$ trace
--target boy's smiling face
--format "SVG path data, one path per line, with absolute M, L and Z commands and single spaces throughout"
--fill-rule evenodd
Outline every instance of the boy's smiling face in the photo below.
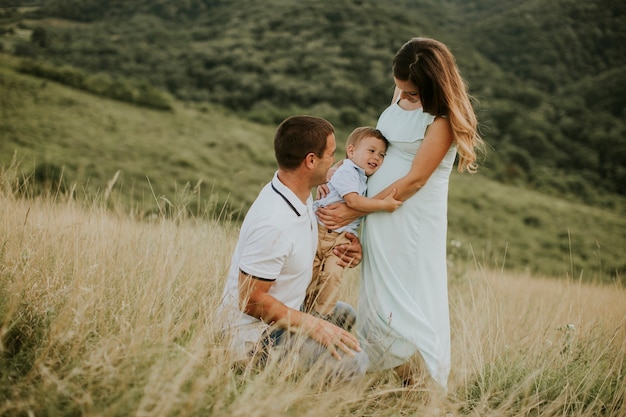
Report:
M 367 176 L 372 175 L 382 165 L 386 152 L 387 147 L 384 141 L 372 136 L 369 136 L 364 138 L 355 145 L 348 145 L 346 151 L 349 159 L 362 169 L 364 169 Z

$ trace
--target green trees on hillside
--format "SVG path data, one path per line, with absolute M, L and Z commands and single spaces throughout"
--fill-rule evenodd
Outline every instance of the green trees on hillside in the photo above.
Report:
M 559 0 L 546 5 L 542 0 L 508 1 L 481 0 L 470 3 L 460 0 L 382 3 L 374 0 L 351 0 L 343 2 L 328 0 L 295 2 L 288 0 L 226 2 L 218 0 L 140 0 L 129 2 L 118 0 L 49 0 L 33 17 L 54 16 L 72 20 L 65 24 L 47 25 L 45 20 L 30 20 L 31 42 L 18 44 L 15 51 L 31 58 L 43 59 L 59 67 L 68 64 L 85 75 L 100 73 L 89 85 L 101 83 L 103 78 L 136 80 L 165 91 L 181 100 L 214 102 L 261 123 L 275 124 L 294 112 L 309 112 L 328 118 L 339 127 L 349 129 L 357 125 L 373 124 L 381 110 L 389 103 L 393 87 L 390 68 L 391 58 L 401 43 L 418 34 L 442 39 L 453 49 L 476 102 L 484 135 L 491 148 L 484 170 L 489 176 L 547 191 L 593 200 L 595 196 L 581 194 L 581 183 L 590 193 L 615 192 L 624 194 L 626 155 L 624 148 L 626 84 L 626 60 L 622 45 L 626 43 L 626 7 L 609 0 L 581 3 L 575 0 Z
M 162 91 L 147 83 L 138 83 L 101 73 L 95 74 L 90 74 L 67 65 L 59 67 L 30 59 L 23 59 L 19 67 L 20 72 L 31 74 L 58 82 L 75 88 L 93 93 L 101 96 L 160 110 L 172 110 L 170 100 Z

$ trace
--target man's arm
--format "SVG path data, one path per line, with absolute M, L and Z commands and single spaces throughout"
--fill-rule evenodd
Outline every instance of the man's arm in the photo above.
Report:
M 356 337 L 347 331 L 324 320 L 288 307 L 268 293 L 275 281 L 261 279 L 240 271 L 239 276 L 239 306 L 242 311 L 265 322 L 291 331 L 304 333 L 327 348 L 334 358 L 341 359 L 337 349 L 353 357 L 355 351 L 361 351 Z

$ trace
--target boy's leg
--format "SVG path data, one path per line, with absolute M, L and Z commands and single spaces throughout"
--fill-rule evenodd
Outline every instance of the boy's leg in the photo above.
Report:
M 318 289 L 320 285 L 320 272 L 323 266 L 325 245 L 324 236 L 318 225 L 318 243 L 313 265 L 312 280 L 307 288 L 305 300 L 303 306 L 302 311 L 309 313 L 313 311 L 314 304 L 317 297 Z
M 328 316 L 332 314 L 338 299 L 339 293 L 339 289 L 343 276 L 344 268 L 338 265 L 339 258 L 331 251 L 335 246 L 343 244 L 351 244 L 344 233 L 339 233 L 320 230 L 320 242 L 323 242 L 322 247 L 324 258 L 319 272 L 317 276 L 317 283 L 315 296 L 312 301 L 312 311 L 323 316 Z

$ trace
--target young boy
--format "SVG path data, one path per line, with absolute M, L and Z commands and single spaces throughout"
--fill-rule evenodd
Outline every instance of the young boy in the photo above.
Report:
M 382 164 L 387 148 L 388 142 L 380 131 L 372 127 L 358 127 L 349 135 L 346 145 L 346 151 L 347 157 L 332 175 L 327 185 L 329 193 L 313 203 L 314 210 L 336 202 L 344 202 L 350 207 L 366 213 L 378 211 L 394 212 L 403 202 L 394 199 L 392 193 L 382 200 L 364 197 L 367 187 L 367 178 L 377 171 Z M 307 290 L 307 294 L 304 305 L 304 311 L 322 317 L 326 317 L 332 314 L 338 299 L 338 292 L 344 268 L 337 264 L 337 258 L 332 251 L 335 246 L 350 242 L 345 235 L 346 231 L 356 235 L 362 219 L 360 218 L 346 226 L 335 230 L 328 230 L 322 224 L 318 222 L 318 244 L 313 269 L 313 278 Z

